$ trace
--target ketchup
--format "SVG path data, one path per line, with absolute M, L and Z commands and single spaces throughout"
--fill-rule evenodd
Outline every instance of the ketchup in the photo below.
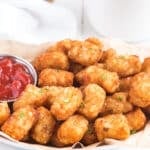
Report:
M 19 63 L 13 59 L 9 57 L 5 57 L 0 59 L 0 100 L 6 100 L 13 99 L 17 98 L 20 94 L 25 88 L 27 84 L 33 83 L 33 79 L 28 70 L 26 66 L 20 63 Z

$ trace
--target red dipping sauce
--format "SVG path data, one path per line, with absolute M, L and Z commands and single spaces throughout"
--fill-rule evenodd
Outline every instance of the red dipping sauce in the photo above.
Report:
M 3 57 L 5 58 L 0 58 L 0 100 L 6 100 L 13 99 L 17 98 L 20 94 L 25 88 L 27 84 L 33 83 L 33 79 L 29 72 L 28 68 L 25 65 L 18 62 L 12 58 L 10 57 Z

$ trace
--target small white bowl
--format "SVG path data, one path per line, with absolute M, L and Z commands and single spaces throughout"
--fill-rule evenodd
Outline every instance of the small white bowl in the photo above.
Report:
M 35 69 L 32 65 L 31 63 L 30 63 L 26 60 L 20 57 L 12 55 L 6 54 L 1 54 L 0 57 L 0 59 L 7 57 L 10 58 L 16 62 L 23 65 L 24 66 L 25 66 L 28 72 L 32 77 L 33 83 L 32 84 L 36 85 L 37 83 L 37 73 Z M 7 99 L 9 100 L 5 99 L 4 101 L 11 102 L 15 101 L 17 99 L 15 98 L 13 99 Z

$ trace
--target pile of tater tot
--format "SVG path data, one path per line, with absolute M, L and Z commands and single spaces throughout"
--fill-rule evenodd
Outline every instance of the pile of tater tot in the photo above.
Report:
M 71 146 L 75 143 L 80 142 L 86 145 L 92 144 L 98 142 L 102 142 L 107 138 L 122 140 L 126 139 L 131 135 L 143 129 L 148 119 L 148 115 L 150 114 L 150 57 L 145 58 L 144 62 L 141 62 L 139 56 L 133 55 L 118 55 L 114 49 L 103 50 L 103 44 L 98 38 L 89 38 L 83 41 L 66 39 L 58 42 L 50 47 L 34 59 L 33 64 L 38 74 L 38 81 L 37 86 L 29 84 L 12 105 L 11 110 L 6 102 L 0 102 L 0 123 L 2 131 L 11 137 L 19 141 L 43 144 L 59 147 Z

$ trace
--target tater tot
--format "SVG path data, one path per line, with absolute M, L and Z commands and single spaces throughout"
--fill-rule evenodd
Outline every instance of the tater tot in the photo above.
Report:
M 55 51 L 59 51 L 65 53 L 66 55 L 71 48 L 72 46 L 72 44 L 77 43 L 73 40 L 67 39 L 63 39 L 65 40 L 62 40 L 51 46 L 47 49 L 47 52 Z
M 98 142 L 94 127 L 94 123 L 89 123 L 88 128 L 88 129 L 84 135 L 81 141 L 84 145 L 88 145 Z
M 36 58 L 35 59 L 33 62 L 33 64 L 38 72 L 39 72 L 44 69 L 49 68 L 59 69 L 68 70 L 69 68 L 69 63 L 68 58 L 63 52 L 57 51 L 48 51 L 50 52 L 45 52 L 40 55 Z
M 39 78 L 38 85 L 41 86 L 62 86 L 66 87 L 67 86 L 71 86 L 73 83 L 74 74 L 70 72 L 62 70 L 55 69 L 51 69 L 50 68 L 42 70 L 39 76 Z
M 77 88 L 71 87 L 67 87 L 63 89 L 57 96 L 52 98 L 52 102 L 53 102 L 51 106 L 51 112 L 56 119 L 59 120 L 65 120 L 70 117 L 70 116 L 74 114 L 75 110 L 76 112 L 78 108 L 81 104 L 82 100 L 82 95 L 81 91 Z
M 126 77 L 132 75 L 133 75 L 140 72 L 142 64 L 141 66 L 141 63 L 139 57 L 134 55 L 131 55 L 127 56 L 121 56 L 111 57 L 107 59 L 105 63 L 106 63 L 106 68 L 111 71 L 116 72 L 118 73 L 120 77 Z
M 124 108 L 124 107 L 123 103 L 119 100 L 115 99 L 111 97 L 107 97 L 104 104 L 103 109 L 102 108 L 101 113 L 104 115 L 109 114 L 113 114 L 122 113 Z
M 10 110 L 8 105 L 7 102 L 1 102 L 0 105 L 0 126 L 7 120 L 10 115 Z
M 99 86 L 96 84 L 90 84 L 86 86 L 85 86 L 82 93 L 83 93 L 83 98 L 84 96 L 83 102 L 82 102 L 78 111 L 80 111 L 78 112 L 84 115 L 84 116 L 90 120 L 96 118 L 101 110 L 103 106 L 106 96 L 106 94 L 104 90 Z
M 57 132 L 57 136 L 61 143 L 66 144 L 64 145 L 73 144 L 80 141 L 84 135 L 85 133 L 88 129 L 88 122 L 83 116 L 79 115 L 74 115 L 69 118 L 64 122 L 62 124 L 59 128 Z
M 126 117 L 128 121 L 130 128 L 131 132 L 134 131 L 136 132 L 137 131 L 141 129 L 145 126 L 146 122 L 146 116 L 145 115 L 140 108 L 137 108 L 137 109 L 133 111 L 128 113 L 127 115 L 126 113 Z
M 85 41 L 89 42 L 99 47 L 99 49 L 102 49 L 103 47 L 103 43 L 98 39 L 94 37 L 90 37 L 85 40 Z
M 104 62 L 109 58 L 117 56 L 116 55 L 116 51 L 114 49 L 110 48 L 110 49 L 105 50 L 107 51 L 103 51 L 102 58 L 101 57 L 100 62 Z
M 39 115 L 39 116 L 38 120 L 36 124 L 33 128 L 31 134 L 32 138 L 38 143 L 43 144 L 47 144 L 50 140 L 51 137 L 54 130 L 55 125 L 55 121 L 49 110 L 48 110 L 45 108 L 41 106 L 41 107 L 38 108 L 37 111 Z
M 133 106 L 128 100 L 128 94 L 124 92 L 119 92 L 112 95 L 113 96 L 108 96 L 105 101 L 104 106 L 101 112 L 104 115 L 108 114 L 112 113 L 110 114 L 122 113 L 126 113 L 133 110 Z
M 14 111 L 18 109 L 19 108 L 29 105 L 32 105 L 34 107 L 42 106 L 46 101 L 47 100 L 47 96 L 46 91 L 42 89 L 30 84 L 31 85 L 27 85 L 25 89 L 13 104 L 13 109 Z
M 136 75 L 132 78 L 131 87 L 129 93 L 130 99 L 129 99 L 131 103 L 132 103 L 137 106 L 145 108 L 143 107 L 146 107 L 150 105 L 150 74 L 149 74 L 142 72 Z
M 108 115 L 101 118 L 96 119 L 95 124 L 95 129 L 97 136 L 98 140 L 101 141 L 105 139 L 106 138 L 111 138 L 121 140 L 123 140 L 129 137 L 130 133 L 130 129 L 128 123 L 128 122 L 125 116 L 121 114 L 111 114 L 113 115 Z
M 77 45 L 73 45 L 71 49 L 68 51 L 68 55 L 69 59 L 72 59 L 70 60 L 76 63 L 78 63 L 84 66 L 87 66 L 97 63 L 100 59 L 102 55 L 102 51 L 99 46 L 100 45 L 97 45 L 94 43 L 88 41 L 84 41 Z
M 126 113 L 133 110 L 133 106 L 128 100 L 128 93 L 126 92 L 116 92 L 118 93 L 114 93 L 112 96 L 112 98 L 114 98 L 116 100 L 120 101 L 123 105 L 123 109 L 122 113 Z
M 123 92 L 128 92 L 130 89 L 132 77 L 130 76 L 125 78 L 120 79 L 120 83 L 118 91 L 123 91 L 121 92 L 125 91 Z
M 143 63 L 142 66 L 142 71 L 145 72 L 150 73 L 150 57 L 146 57 L 148 58 L 145 58 Z
M 37 119 L 38 115 L 37 117 L 37 113 L 36 111 L 33 107 L 29 106 L 23 106 L 25 107 L 21 108 L 14 112 L 13 113 L 3 125 L 1 128 L 2 131 L 13 138 L 20 141 L 21 140 L 23 140 L 28 134 L 28 133 L 32 127 L 35 123 Z
M 103 87 L 108 93 L 112 93 L 116 91 L 119 86 L 119 75 L 118 77 L 117 73 L 108 71 L 97 66 L 93 66 L 95 65 L 88 67 L 76 74 L 75 79 L 76 77 L 76 81 L 83 85 L 86 85 L 90 83 L 95 83 Z
M 53 103 L 55 101 L 54 97 L 58 96 L 60 93 L 61 92 L 65 89 L 64 88 L 59 86 L 44 86 L 43 89 L 44 90 L 46 91 L 47 96 L 46 107 L 47 105 L 50 109 L 50 107 Z

